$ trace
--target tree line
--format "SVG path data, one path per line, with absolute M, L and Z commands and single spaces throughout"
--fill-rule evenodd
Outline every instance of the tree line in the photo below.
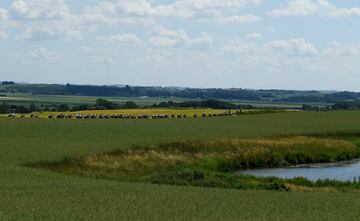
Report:
M 17 113 L 29 113 L 43 111 L 51 111 L 58 112 L 73 111 L 96 110 L 102 110 L 123 109 L 127 109 L 138 108 L 138 106 L 135 102 L 131 101 L 127 101 L 121 104 L 111 102 L 105 99 L 99 98 L 95 104 L 86 104 L 74 105 L 62 104 L 42 105 L 44 104 L 38 105 L 31 103 L 29 106 L 12 104 L 10 105 L 4 102 L 0 105 L 0 114 Z
M 0 114 L 11 113 L 27 113 L 43 111 L 47 111 L 62 112 L 71 111 L 98 110 L 128 109 L 134 109 L 139 107 L 135 102 L 131 101 L 127 101 L 121 104 L 115 103 L 105 99 L 101 98 L 97 99 L 95 104 L 87 104 L 73 105 L 63 104 L 55 105 L 57 104 L 49 105 L 36 105 L 32 102 L 30 106 L 18 105 L 10 105 L 5 102 L 0 105 Z M 237 105 L 232 103 L 211 99 L 207 100 L 191 101 L 178 102 L 170 101 L 166 102 L 162 102 L 158 104 L 154 104 L 149 108 L 202 108 L 225 109 L 253 109 L 252 105 Z
M 160 102 L 162 103 L 152 105 L 152 107 L 157 108 L 202 108 L 223 109 L 253 109 L 254 107 L 250 105 L 237 105 L 229 102 L 221 101 L 213 99 L 208 99 L 206 100 L 202 100 L 178 102 L 171 101 L 165 102 Z
M 78 85 L 68 84 L 64 85 L 52 84 L 18 84 L 14 82 L 3 82 L 4 86 L 0 85 L 0 93 L 30 93 L 34 95 L 73 95 L 86 96 L 109 97 L 113 96 L 124 97 L 151 97 L 174 98 L 199 99 L 205 100 L 208 99 L 216 99 L 220 100 L 233 99 L 247 101 L 261 101 L 284 102 L 313 102 L 334 103 L 343 100 L 356 99 L 360 99 L 360 93 L 343 91 L 343 92 L 302 91 L 280 90 L 256 90 L 236 88 L 229 89 L 213 88 L 206 89 L 188 88 L 160 87 L 151 87 L 131 86 L 127 85 L 123 86 L 106 86 L 84 85 Z

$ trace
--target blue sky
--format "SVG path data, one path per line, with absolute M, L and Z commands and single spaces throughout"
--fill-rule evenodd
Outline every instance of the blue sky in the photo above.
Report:
M 360 2 L 356 0 L 193 0 L 40 0 L 0 0 L 0 80 L 14 80 L 20 82 L 52 83 L 103 84 L 122 84 L 164 86 L 262 88 L 292 89 L 347 90 L 360 91 Z

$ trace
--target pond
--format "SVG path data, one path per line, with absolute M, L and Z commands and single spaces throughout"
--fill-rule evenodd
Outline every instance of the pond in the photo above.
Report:
M 276 168 L 262 169 L 241 170 L 236 174 L 247 174 L 262 177 L 267 177 L 272 176 L 282 178 L 287 178 L 289 179 L 297 177 L 304 177 L 312 181 L 315 181 L 319 179 L 327 179 L 343 181 L 351 181 L 355 178 L 360 178 L 360 160 L 358 160 L 343 162 L 334 163 L 314 164 L 302 165 L 295 167 Z

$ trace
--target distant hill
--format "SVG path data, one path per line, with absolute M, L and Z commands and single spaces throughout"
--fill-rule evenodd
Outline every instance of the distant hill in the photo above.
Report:
M 123 97 L 152 97 L 175 98 L 202 99 L 216 99 L 233 100 L 256 101 L 283 102 L 295 102 L 297 103 L 312 102 L 335 103 L 339 101 L 353 100 L 360 100 L 360 93 L 355 92 L 317 91 L 276 90 L 256 90 L 236 88 L 228 89 L 209 88 L 209 89 L 184 88 L 176 87 L 153 87 L 131 86 L 105 86 L 83 85 L 78 85 L 68 84 L 64 85 L 56 84 L 30 84 L 18 83 L 6 81 L 0 84 L 0 93 L 29 93 L 35 95 L 70 95 L 108 97 L 114 96 Z

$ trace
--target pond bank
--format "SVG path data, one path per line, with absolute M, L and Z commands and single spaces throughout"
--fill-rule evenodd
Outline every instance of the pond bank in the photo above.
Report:
M 244 189 L 293 190 L 297 190 L 299 186 L 310 188 L 347 188 L 356 184 L 360 187 L 360 182 L 356 181 L 352 183 L 344 182 L 329 182 L 315 183 L 305 179 L 283 179 L 272 177 L 258 177 L 246 175 L 235 175 L 234 171 L 251 168 L 277 167 L 295 165 L 302 165 L 312 163 L 342 161 L 358 158 L 360 154 L 358 146 L 351 142 L 345 140 L 300 136 L 290 137 L 262 138 L 247 139 L 227 138 L 167 143 L 148 147 L 135 147 L 127 150 L 91 155 L 75 159 L 69 159 L 59 162 L 45 162 L 30 164 L 30 166 L 50 169 L 59 172 L 103 179 L 160 184 L 221 188 Z
M 305 164 L 286 167 L 276 168 L 253 169 L 247 170 L 243 170 L 236 173 L 236 174 L 241 175 L 247 174 L 248 175 L 252 175 L 258 177 L 276 177 L 286 179 L 290 179 L 298 177 L 302 177 L 312 181 L 316 181 L 318 180 L 325 179 L 341 181 L 352 181 L 360 177 L 360 159 L 353 159 L 355 160 L 326 163 Z

